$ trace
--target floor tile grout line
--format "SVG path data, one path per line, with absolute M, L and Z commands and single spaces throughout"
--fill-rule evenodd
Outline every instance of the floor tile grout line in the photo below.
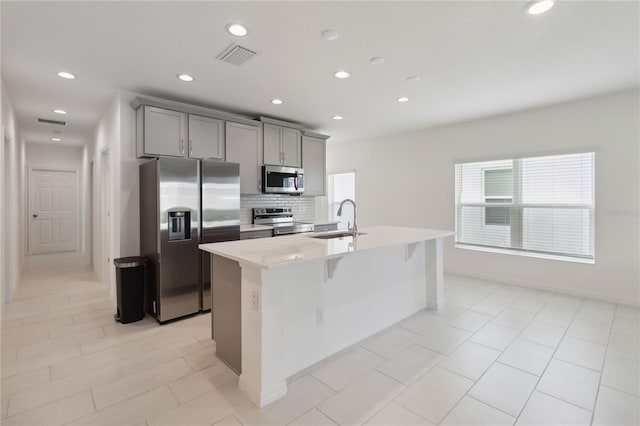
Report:
M 84 389 L 81 390 L 47 402 L 43 404 L 29 408 L 29 409 L 22 411 L 13 415 L 9 415 L 9 412 L 8 412 L 10 405 L 7 407 L 7 418 L 3 420 L 9 420 L 18 416 L 24 415 L 35 410 L 41 409 L 51 404 L 54 404 L 63 400 L 88 392 L 92 393 L 92 389 Z M 13 396 L 13 394 L 10 398 L 10 403 Z M 95 410 L 95 400 L 94 402 L 94 412 Z M 93 394 L 92 399 L 93 401 Z
M 313 408 L 315 408 L 337 425 L 340 425 L 340 423 L 331 417 L 328 412 L 323 411 L 321 407 L 320 406 L 322 402 L 320 402 Z
M 499 355 L 498 358 L 490 364 L 487 368 L 481 375 L 478 379 L 474 381 L 474 383 L 456 403 L 452 407 L 443 419 L 447 417 L 449 414 L 460 402 L 465 396 L 467 396 L 472 397 L 468 394 L 482 378 L 491 367 L 497 362 L 500 362 L 498 361 Z M 524 408 L 527 404 L 528 403 L 531 396 L 536 389 L 538 383 L 542 376 L 542 375 L 538 377 L 538 381 L 537 381 L 527 399 L 522 407 L 518 416 L 515 416 L 516 421 L 515 419 L 514 425 L 516 423 L 518 419 Z M 521 335 L 524 330 L 523 328 L 523 330 L 519 330 L 518 334 L 505 349 L 501 350 L 501 355 L 510 347 L 513 342 L 514 341 Z M 541 310 L 545 307 L 548 303 L 557 293 L 553 293 L 553 295 L 545 304 Z M 484 404 L 489 406 L 497 410 L 502 411 L 492 405 L 488 404 L 485 402 L 483 402 Z M 534 316 L 529 322 L 533 321 L 535 318 Z M 515 302 L 516 298 L 515 300 L 511 302 L 511 303 Z M 494 348 L 490 348 L 494 350 L 496 349 Z M 502 363 L 501 363 L 499 364 L 506 365 Z M 550 361 L 546 364 L 550 363 Z M 546 372 L 546 368 L 545 366 L 545 370 Z M 544 370 L 543 373 L 541 374 L 544 374 Z M 565 331 L 566 333 L 566 328 Z M 472 342 L 475 343 L 477 342 Z M 530 374 L 532 373 L 527 373 Z
M 514 418 L 514 424 L 515 424 L 517 417 L 516 417 L 509 413 L 499 408 L 493 406 L 471 395 L 466 394 L 465 396 L 478 402 L 486 406 L 496 410 L 509 416 L 513 418 Z
M 605 350 L 605 355 L 602 364 L 602 370 L 599 377 L 598 386 L 594 403 L 594 408 L 592 412 L 590 424 L 592 424 L 595 419 L 595 413 L 598 400 L 600 392 L 600 388 L 602 385 L 602 381 L 604 374 L 604 370 L 606 365 L 607 355 L 608 355 L 610 342 L 615 320 L 615 317 L 618 310 L 618 306 L 616 303 L 614 311 L 614 318 L 611 322 L 609 332 L 609 336 L 607 340 L 607 344 Z
M 568 326 L 566 327 L 560 340 L 557 347 L 554 350 L 545 367 L 534 386 L 532 391 L 527 399 L 520 412 L 516 419 L 516 424 L 522 414 L 522 413 L 529 402 L 533 393 L 537 391 L 542 392 L 537 388 L 540 383 L 549 366 L 553 360 L 558 349 L 562 343 L 562 341 L 566 335 L 568 329 L 573 320 L 577 314 L 580 307 L 584 302 L 584 298 L 582 298 L 580 303 L 577 308 L 573 314 Z M 569 402 L 557 397 L 558 396 L 548 395 L 566 403 L 570 403 Z M 593 413 L 593 409 L 590 411 Z
M 118 364 L 118 370 L 120 377 L 114 379 L 96 386 L 92 386 L 86 389 L 79 391 L 76 393 L 70 394 L 60 398 L 49 401 L 39 406 L 34 407 L 17 414 L 21 414 L 32 410 L 37 409 L 52 403 L 57 402 L 69 397 L 77 395 L 88 390 L 91 392 L 92 398 L 94 405 L 95 411 L 98 411 L 93 391 L 97 388 L 111 384 L 128 377 L 132 377 L 134 375 L 125 375 L 122 371 L 120 366 Z M 167 364 L 184 357 L 185 356 L 179 356 L 170 360 L 167 360 L 161 364 L 147 369 L 141 370 L 141 372 L 145 372 L 151 369 Z M 79 374 L 75 374 L 60 378 L 52 381 L 50 376 L 50 381 L 44 384 L 56 382 L 79 376 Z M 106 367 L 111 364 L 104 364 L 106 365 L 101 365 L 82 372 L 82 374 L 86 374 L 98 369 Z M 16 393 L 16 394 L 25 392 L 33 389 L 26 389 Z M 117 365 L 121 360 L 111 363 Z M 51 374 L 51 365 L 49 365 L 50 374 Z M 131 397 L 130 398 L 140 395 L 140 393 Z M 141 393 L 142 395 L 148 391 L 145 391 Z M 184 361 L 192 368 L 187 361 Z M 190 373 L 198 372 L 194 370 Z M 37 386 L 43 386 L 43 384 Z M 11 395 L 12 398 L 15 395 Z M 103 408 L 108 408 L 108 406 Z M 166 383 L 167 387 L 168 383 Z M 161 385 L 157 387 L 163 386 Z
M 290 425 L 297 420 L 298 420 L 303 417 L 310 413 L 313 409 L 320 411 L 317 407 L 318 404 L 305 411 L 302 415 L 299 416 L 287 423 L 287 425 Z M 328 418 L 334 423 L 336 422 L 324 413 L 320 412 Z
M 536 389 L 535 391 L 536 391 L 545 395 L 549 397 L 560 401 L 575 407 L 593 414 L 594 410 L 590 410 L 587 408 L 580 406 L 573 402 L 567 401 L 554 395 L 550 394 L 547 392 Z
M 430 423 L 432 423 L 430 420 L 425 418 L 425 417 L 406 406 L 396 399 L 400 396 L 398 394 L 388 405 L 392 402 L 395 403 L 413 414 Z M 435 423 L 438 424 L 439 422 Z M 445 418 L 444 416 L 443 419 Z
M 625 394 L 625 395 L 633 397 L 640 400 L 640 395 L 633 394 L 626 391 L 615 388 L 609 385 L 600 384 L 600 387 L 602 387 L 621 393 Z
M 467 390 L 452 406 L 442 418 L 437 422 L 438 424 L 441 422 L 455 409 L 465 396 L 468 396 L 469 391 L 474 387 L 477 382 L 478 384 L 478 382 L 495 362 L 494 360 L 489 366 L 481 375 L 477 380 L 473 381 L 473 384 Z M 468 378 L 457 373 L 440 366 L 439 364 L 443 361 L 450 355 L 454 352 L 463 344 L 470 341 L 469 339 L 476 333 L 479 331 L 479 330 L 473 333 L 472 333 L 465 339 L 453 349 L 451 351 L 449 354 L 441 354 L 445 356 L 440 360 L 437 365 L 428 370 L 430 371 L 436 366 L 445 370 L 446 371 L 463 378 L 467 380 L 471 380 Z M 498 291 L 493 292 L 478 302 L 479 303 L 501 290 L 496 290 Z M 485 327 L 492 320 L 489 320 L 486 325 L 485 323 L 481 329 Z M 489 405 L 490 407 L 494 408 L 496 408 L 490 405 Z M 491 349 L 495 350 L 495 348 L 488 348 Z M 396 402 L 401 405 L 403 405 L 399 402 Z M 483 403 L 487 406 L 489 404 Z M 494 315 L 492 318 L 496 317 Z M 464 311 L 460 314 L 461 315 Z M 473 306 L 475 305 L 470 305 Z M 476 342 L 471 342 L 474 343 Z

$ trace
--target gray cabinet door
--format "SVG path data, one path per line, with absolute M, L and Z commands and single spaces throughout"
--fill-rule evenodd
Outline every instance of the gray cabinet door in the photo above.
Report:
M 269 124 L 264 124 L 263 128 L 264 150 L 264 164 L 277 165 L 282 165 L 281 139 L 282 127 Z
M 260 127 L 230 122 L 225 122 L 226 144 L 226 161 L 240 163 L 240 190 L 241 194 L 260 194 L 262 190 L 261 183 L 261 167 L 262 149 Z
M 186 114 L 174 111 L 148 106 L 144 106 L 144 153 L 148 155 L 159 155 L 166 156 L 183 157 L 185 153 Z
M 281 138 L 282 164 L 291 167 L 300 167 L 302 159 L 301 156 L 301 135 L 299 130 L 283 127 L 281 133 Z
M 265 238 L 273 237 L 273 231 L 271 230 L 257 230 L 253 231 L 249 231 L 241 232 L 240 235 L 240 240 L 252 239 Z
M 189 138 L 188 151 L 187 155 L 191 158 L 202 159 L 211 159 L 224 160 L 224 121 L 217 119 L 194 115 L 189 115 Z
M 307 136 L 302 136 L 302 166 L 304 170 L 305 186 L 304 195 L 311 196 L 318 196 L 326 194 L 326 140 Z

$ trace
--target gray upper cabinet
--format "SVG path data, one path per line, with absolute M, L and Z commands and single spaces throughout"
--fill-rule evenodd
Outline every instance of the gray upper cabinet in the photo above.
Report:
M 271 165 L 282 165 L 281 142 L 281 127 L 268 124 L 264 124 L 263 127 L 264 151 L 264 163 Z
M 322 135 L 313 135 L 315 136 L 304 135 L 302 138 L 302 165 L 305 175 L 305 185 L 304 196 L 322 196 L 326 195 L 326 141 L 327 137 Z
M 302 162 L 301 137 L 300 131 L 296 129 L 265 123 L 263 127 L 264 137 L 264 163 L 272 165 L 283 165 L 291 167 L 301 167 Z
M 189 131 L 189 140 L 187 156 L 191 158 L 225 160 L 224 121 L 217 119 L 194 115 L 189 115 Z
M 225 123 L 226 145 L 226 161 L 240 163 L 240 190 L 241 194 L 259 194 L 262 192 L 261 179 L 261 159 L 263 155 L 262 148 L 261 125 L 254 125 L 242 124 L 228 121 Z
M 281 137 L 282 144 L 281 148 L 283 157 L 283 165 L 293 167 L 301 167 L 302 162 L 301 153 L 301 134 L 299 130 L 283 127 L 282 130 L 282 139 Z
M 224 120 L 196 115 L 153 106 L 144 105 L 136 110 L 137 130 L 137 157 L 150 157 L 165 156 L 224 160 L 225 148 L 224 143 Z
M 138 156 L 166 156 L 183 157 L 184 155 L 187 126 L 186 114 L 170 110 L 147 106 L 143 108 L 139 108 L 137 113 L 138 131 L 144 130 L 144 134 L 138 134 L 139 139 L 138 144 Z
M 305 196 L 321 196 L 326 194 L 326 136 L 304 129 L 303 125 L 262 116 L 259 121 L 250 117 L 233 114 L 209 108 L 149 97 L 138 97 L 130 104 L 136 112 L 136 151 L 138 158 L 166 156 L 216 160 L 240 163 L 241 194 L 262 194 L 262 164 L 304 168 L 305 178 Z

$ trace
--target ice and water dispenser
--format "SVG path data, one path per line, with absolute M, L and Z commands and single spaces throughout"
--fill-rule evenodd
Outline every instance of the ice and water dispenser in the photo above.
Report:
M 168 237 L 169 241 L 182 240 L 189 240 L 191 237 L 191 211 L 175 211 L 168 213 Z

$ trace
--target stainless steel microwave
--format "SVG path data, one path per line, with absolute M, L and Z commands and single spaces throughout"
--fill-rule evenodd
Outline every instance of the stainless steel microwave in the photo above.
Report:
M 263 187 L 263 193 L 289 194 L 298 195 L 303 193 L 304 189 L 304 173 L 303 169 L 299 168 L 266 165 L 262 167 Z

